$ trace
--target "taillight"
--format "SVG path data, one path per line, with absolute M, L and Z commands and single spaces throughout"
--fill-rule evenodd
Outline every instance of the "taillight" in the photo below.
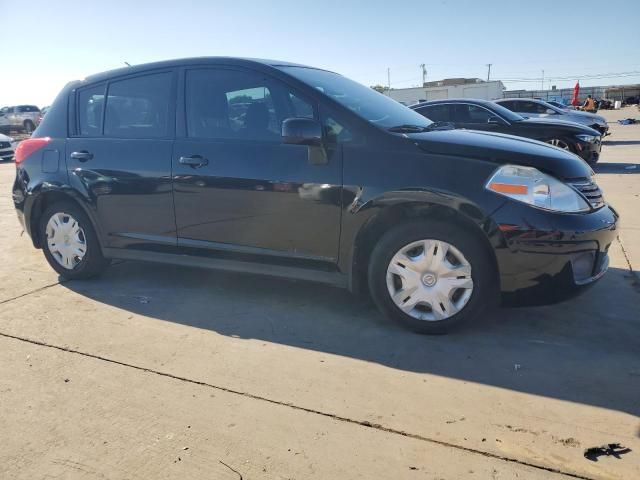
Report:
M 31 138 L 21 141 L 18 145 L 15 151 L 15 164 L 18 165 L 19 164 L 32 154 L 45 146 L 51 141 L 51 137 L 45 137 L 41 138 Z

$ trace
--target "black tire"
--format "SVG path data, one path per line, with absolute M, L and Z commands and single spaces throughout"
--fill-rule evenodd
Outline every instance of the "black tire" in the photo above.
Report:
M 42 215 L 40 219 L 39 228 L 39 235 L 45 257 L 53 269 L 62 277 L 69 280 L 90 278 L 99 275 L 109 265 L 109 260 L 105 259 L 102 253 L 98 239 L 92 224 L 88 217 L 82 209 L 71 202 L 58 202 L 48 207 Z M 86 252 L 80 262 L 71 269 L 64 268 L 53 255 L 48 246 L 46 227 L 51 217 L 58 213 L 62 213 L 70 215 L 77 221 L 84 234 L 86 248 Z
M 35 127 L 34 123 L 30 120 L 25 120 L 24 124 L 24 129 L 27 134 L 31 134 L 35 129 Z
M 461 324 L 477 316 L 484 308 L 496 306 L 498 297 L 498 291 L 494 265 L 490 255 L 478 236 L 455 224 L 431 220 L 417 220 L 398 225 L 386 233 L 377 243 L 370 257 L 368 276 L 369 289 L 373 300 L 381 311 L 387 316 L 398 321 L 416 332 L 426 334 L 444 334 Z M 444 241 L 452 245 L 464 256 L 471 266 L 473 285 L 471 296 L 465 306 L 454 315 L 442 320 L 421 320 L 408 315 L 395 305 L 388 290 L 386 277 L 388 266 L 396 252 L 412 242 L 425 239 L 432 239 Z

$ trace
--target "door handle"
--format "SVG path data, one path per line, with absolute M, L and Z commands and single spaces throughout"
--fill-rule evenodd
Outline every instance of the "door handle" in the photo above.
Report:
M 190 156 L 181 156 L 179 159 L 179 163 L 185 165 L 191 166 L 193 168 L 199 168 L 205 166 L 209 163 L 207 159 L 199 155 L 194 155 Z
M 93 158 L 93 154 L 85 150 L 81 151 L 73 152 L 70 154 L 70 158 L 81 162 L 85 162 Z

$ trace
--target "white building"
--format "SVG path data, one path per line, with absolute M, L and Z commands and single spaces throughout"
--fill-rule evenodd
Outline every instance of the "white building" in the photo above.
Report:
M 492 100 L 502 98 L 505 87 L 501 81 L 491 81 L 487 82 L 479 79 L 464 79 L 447 79 L 436 82 L 427 82 L 424 87 L 419 87 L 399 89 L 392 89 L 383 93 L 398 101 L 406 105 L 411 105 L 416 103 L 434 100 L 453 98 L 472 98 L 488 100 Z

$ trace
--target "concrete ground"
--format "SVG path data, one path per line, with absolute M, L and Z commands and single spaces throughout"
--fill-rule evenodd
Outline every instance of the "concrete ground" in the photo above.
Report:
M 384 319 L 370 304 L 343 291 L 322 286 L 256 277 L 128 262 L 113 265 L 103 277 L 91 281 L 62 283 L 20 231 L 9 193 L 15 170 L 11 163 L 0 167 L 0 242 L 3 246 L 0 278 L 0 478 L 5 479 L 254 479 L 368 479 L 553 478 L 640 479 L 640 168 L 640 126 L 613 125 L 597 169 L 598 181 L 623 218 L 620 240 L 611 247 L 611 272 L 584 296 L 555 306 L 495 311 L 458 333 L 441 337 L 417 336 Z M 632 451 L 591 461 L 582 456 L 585 448 L 616 442 Z M 603 114 L 611 119 L 640 116 L 635 107 Z

